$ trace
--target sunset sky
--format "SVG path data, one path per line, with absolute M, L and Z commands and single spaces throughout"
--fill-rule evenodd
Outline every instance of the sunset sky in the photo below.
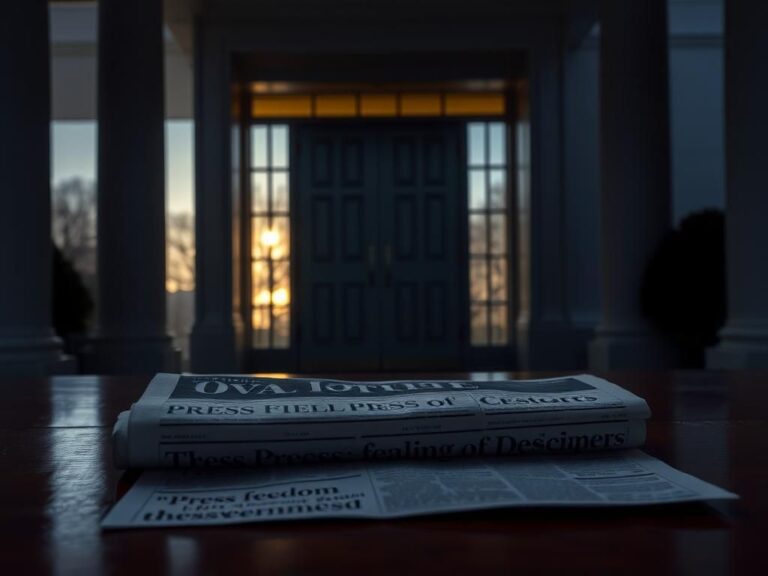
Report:
M 96 123 L 87 121 L 58 121 L 53 123 L 51 134 L 51 183 L 53 187 L 62 180 L 78 177 L 88 180 L 96 180 Z M 194 212 L 193 137 L 193 126 L 191 121 L 183 120 L 166 121 L 166 204 L 169 212 Z

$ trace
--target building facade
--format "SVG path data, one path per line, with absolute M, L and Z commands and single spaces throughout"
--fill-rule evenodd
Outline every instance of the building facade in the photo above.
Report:
M 725 117 L 739 126 L 741 108 L 723 116 L 728 94 L 746 80 L 723 74 L 723 59 L 748 57 L 729 47 L 720 1 L 662 1 L 373 2 L 183 1 L 122 3 L 102 0 L 98 9 L 98 42 L 53 41 L 54 116 L 98 119 L 99 324 L 84 359 L 87 371 L 116 372 L 176 369 L 178 359 L 167 333 L 164 288 L 163 118 L 193 117 L 195 138 L 195 310 L 190 345 L 192 371 L 323 371 L 630 368 L 672 365 L 675 361 L 641 314 L 638 292 L 649 258 L 671 226 L 697 208 L 725 206 L 725 157 Z M 713 366 L 760 365 L 766 357 L 765 308 L 757 293 L 765 280 L 765 266 L 749 284 L 740 279 L 756 255 L 743 236 L 728 232 L 730 311 L 724 342 L 709 355 Z M 763 200 L 749 191 L 732 203 L 729 187 L 728 218 L 765 234 L 750 218 Z M 741 26 L 752 8 L 742 0 L 729 0 L 724 11 L 733 26 Z M 9 365 L 20 357 L 13 335 L 27 319 L 6 317 Z M 38 201 L 17 211 L 38 219 L 45 206 L 42 190 Z M 45 14 L 31 8 L 16 17 L 39 27 Z M 82 97 L 64 80 L 75 67 L 80 71 Z M 55 365 L 56 343 L 47 338 L 46 364 Z M 735 128 L 730 132 L 756 148 L 760 142 Z M 41 52 L 24 70 L 48 66 Z M 5 287 L 8 299 L 19 298 L 22 285 Z M 29 114 L 45 115 L 43 103 Z M 65 19 L 69 5 L 53 18 Z

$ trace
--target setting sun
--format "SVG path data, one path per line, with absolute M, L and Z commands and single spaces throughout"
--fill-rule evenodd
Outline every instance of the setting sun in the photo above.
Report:
M 272 247 L 277 245 L 279 241 L 279 233 L 275 230 L 265 230 L 261 235 L 261 242 L 263 245 Z
M 256 300 L 256 304 L 261 305 L 268 305 L 270 302 L 270 292 L 267 290 L 263 290 L 258 293 Z
M 281 288 L 272 293 L 272 300 L 273 304 L 280 306 L 287 305 L 289 301 L 289 293 L 285 288 Z

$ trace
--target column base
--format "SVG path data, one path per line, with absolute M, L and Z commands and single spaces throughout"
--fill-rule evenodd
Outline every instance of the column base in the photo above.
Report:
M 39 377 L 61 374 L 77 374 L 77 362 L 74 357 L 62 354 L 62 345 L 60 339 L 54 335 L 39 337 L 0 337 L 0 376 Z
M 181 356 L 179 350 L 172 347 L 172 339 L 167 336 L 141 338 L 97 337 L 92 339 L 82 357 L 83 373 L 106 374 L 154 374 L 158 372 L 179 372 L 181 367 Z
M 590 370 L 600 371 L 660 369 L 673 367 L 676 363 L 676 358 L 673 347 L 668 343 L 652 333 L 643 331 L 632 333 L 609 331 L 598 329 L 595 339 L 589 343 L 588 353 Z
M 768 369 L 768 327 L 762 327 L 757 329 L 727 328 L 721 331 L 721 343 L 709 349 L 706 352 L 706 363 L 708 369 L 736 370 L 741 369 Z

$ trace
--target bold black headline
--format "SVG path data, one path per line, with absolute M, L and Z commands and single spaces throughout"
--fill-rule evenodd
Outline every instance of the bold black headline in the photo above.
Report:
M 328 380 L 319 380 L 267 379 L 259 378 L 216 376 L 180 376 L 170 398 L 175 399 L 203 399 L 232 400 L 329 396 L 360 397 L 389 396 L 437 391 L 464 391 L 475 390 L 539 394 L 576 392 L 594 390 L 594 386 L 573 378 L 565 378 L 543 382 L 527 381 L 408 381 L 386 382 L 347 382 Z
M 275 447 L 267 448 L 246 449 L 240 454 L 221 455 L 213 456 L 188 448 L 163 450 L 163 458 L 166 465 L 178 468 L 202 467 L 272 466 L 276 465 L 334 463 L 356 460 L 374 461 L 439 459 L 458 457 L 493 457 L 548 453 L 575 453 L 611 449 L 625 448 L 628 440 L 626 423 L 620 423 L 611 430 L 579 433 L 562 430 L 546 433 L 513 435 L 507 434 L 488 434 L 468 442 L 453 443 L 441 441 L 431 442 L 412 440 L 391 441 L 383 445 L 370 440 L 357 449 L 344 448 L 319 450 L 315 449 L 290 449 L 279 451 Z

